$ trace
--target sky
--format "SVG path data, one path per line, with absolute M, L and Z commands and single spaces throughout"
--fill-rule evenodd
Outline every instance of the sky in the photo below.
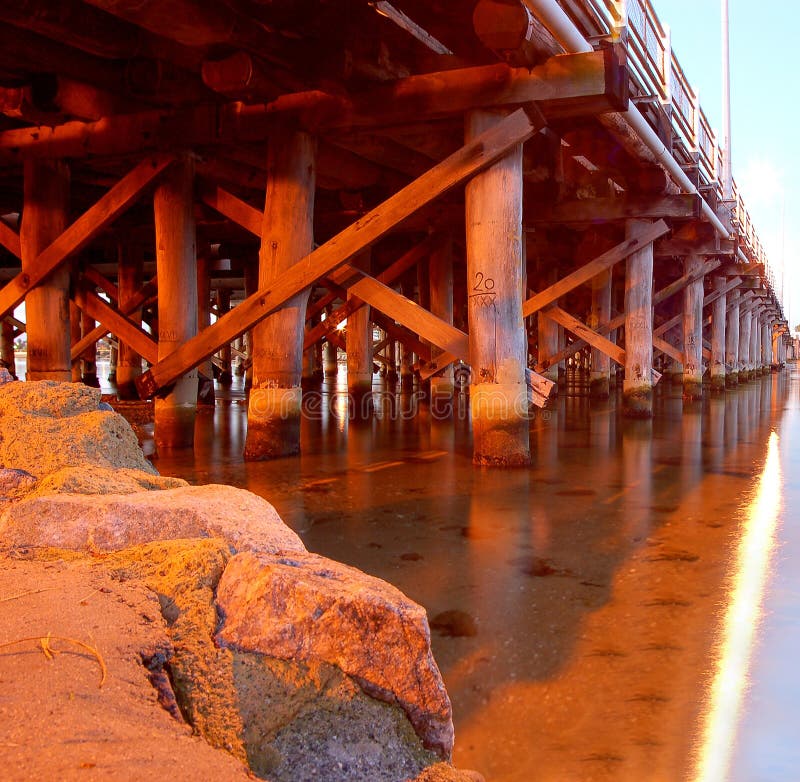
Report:
M 729 0 L 731 76 L 731 137 L 733 174 L 776 275 L 776 289 L 780 294 L 782 273 L 784 311 L 792 328 L 800 324 L 800 195 L 794 192 L 791 183 L 800 179 L 800 145 L 797 138 L 800 127 L 800 105 L 796 93 L 797 76 L 794 71 L 794 56 L 800 45 L 800 3 L 794 0 Z M 721 59 L 721 0 L 651 0 L 661 21 L 670 27 L 672 47 L 690 83 L 698 91 L 701 105 L 719 139 L 722 130 Z

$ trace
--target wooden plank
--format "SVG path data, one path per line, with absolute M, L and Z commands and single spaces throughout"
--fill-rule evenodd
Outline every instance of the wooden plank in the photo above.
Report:
M 701 196 L 688 194 L 668 195 L 627 194 L 611 198 L 594 198 L 565 200 L 551 205 L 534 204 L 528 211 L 527 224 L 549 224 L 554 223 L 581 224 L 625 220 L 632 218 L 651 219 L 667 218 L 680 219 L 695 219 L 701 216 Z
M 217 350 L 221 345 L 232 341 L 278 308 L 293 296 L 330 273 L 360 251 L 369 247 L 384 235 L 422 207 L 493 163 L 513 147 L 529 138 L 543 126 L 542 118 L 531 119 L 525 111 L 520 109 L 437 165 L 301 260 L 267 288 L 257 291 L 207 329 L 188 341 L 141 376 L 137 383 L 141 396 L 150 397 L 158 388 L 169 384 Z
M 107 156 L 163 147 L 178 139 L 187 146 L 267 140 L 277 119 L 284 119 L 315 133 L 335 129 L 372 128 L 407 124 L 410 119 L 421 121 L 456 115 L 477 107 L 528 105 L 542 101 L 547 117 L 588 116 L 604 111 L 620 111 L 627 108 L 628 75 L 618 46 L 586 53 L 558 55 L 533 68 L 513 68 L 501 63 L 408 76 L 347 97 L 318 90 L 282 95 L 270 103 L 252 104 L 198 105 L 186 110 L 154 110 L 125 115 L 113 115 L 95 123 L 69 122 L 58 126 L 15 129 L 0 133 L 0 164 L 16 163 L 27 157 L 85 157 L 91 155 Z
M 703 307 L 705 308 L 711 304 L 724 294 L 726 294 L 739 286 L 742 282 L 742 278 L 736 277 L 730 280 L 723 288 L 712 291 L 712 292 L 704 297 L 703 302 Z
M 682 352 L 662 338 L 656 335 L 654 330 L 652 341 L 654 348 L 664 353 L 677 362 L 683 364 L 684 357 Z
M 368 275 L 364 275 L 362 279 L 348 289 L 351 293 L 413 331 L 439 348 L 466 361 L 469 355 L 469 339 L 465 333 L 434 315 L 424 308 Z
M 19 234 L 10 227 L 2 220 L 0 220 L 0 244 L 14 256 L 21 259 L 21 243 Z
M 692 282 L 702 278 L 716 269 L 721 265 L 721 261 L 717 260 L 711 260 L 705 262 L 700 268 L 680 277 L 654 294 L 653 299 L 654 305 L 658 304 L 680 291 Z
M 431 253 L 442 241 L 441 237 L 434 235 L 427 238 L 404 254 L 378 275 L 377 280 L 384 284 L 389 285 L 418 263 L 422 259 Z M 306 331 L 304 342 L 304 351 L 322 339 L 337 327 L 340 322 L 364 306 L 365 302 L 358 297 L 349 299 L 322 321 Z M 353 276 L 359 277 L 360 273 L 347 263 L 330 274 L 331 293 L 345 299 L 348 295 L 339 283 L 349 284 Z
M 25 271 L 18 274 L 0 290 L 0 317 L 7 314 L 23 301 L 28 292 L 71 257 L 85 247 L 92 239 L 135 201 L 146 187 L 173 162 L 174 157 L 170 155 L 161 155 L 141 162 L 72 224 L 35 259 Z
M 112 308 L 93 291 L 80 288 L 75 294 L 73 299 L 80 309 L 92 318 L 102 324 L 105 329 L 127 344 L 149 362 L 153 363 L 158 360 L 158 346 L 155 340 L 140 327 Z
M 156 298 L 157 284 L 157 278 L 153 276 L 130 301 L 128 305 L 121 312 L 122 315 L 126 316 L 137 310 L 141 307 L 153 302 Z M 71 358 L 73 362 L 78 359 L 86 348 L 95 343 L 107 334 L 109 330 L 101 324 L 88 333 L 79 341 L 74 344 L 71 349 Z
M 625 351 L 617 345 L 591 329 L 574 316 L 554 304 L 542 311 L 545 315 L 584 340 L 588 344 L 607 355 L 618 364 L 624 366 L 625 360 Z
M 632 253 L 653 242 L 670 230 L 663 220 L 659 220 L 624 241 L 568 275 L 546 289 L 536 294 L 525 302 L 523 306 L 523 317 L 527 317 L 550 304 L 555 303 L 559 298 L 580 285 L 587 282 L 599 273 L 606 270 L 627 257 Z
M 684 257 L 690 254 L 705 256 L 734 256 L 736 248 L 733 240 L 716 238 L 712 239 L 689 239 L 669 238 L 657 243 L 654 249 L 656 258 L 675 257 Z
M 254 235 L 260 238 L 262 233 L 263 213 L 217 185 L 210 182 L 204 178 L 199 178 L 199 186 L 198 193 L 200 200 L 224 216 L 228 218 Z
M 430 346 L 421 341 L 418 336 L 409 330 L 397 324 L 383 313 L 374 310 L 370 313 L 372 321 L 386 332 L 392 339 L 401 343 L 406 346 L 409 350 L 417 354 L 421 361 L 426 362 L 430 360 Z
M 676 326 L 681 325 L 683 317 L 682 314 L 678 314 L 653 329 L 653 335 L 659 337 L 663 336 L 667 332 Z
M 95 286 L 102 289 L 110 298 L 115 305 L 118 302 L 119 294 L 117 285 L 113 283 L 92 266 L 88 265 L 81 272 L 81 276 Z

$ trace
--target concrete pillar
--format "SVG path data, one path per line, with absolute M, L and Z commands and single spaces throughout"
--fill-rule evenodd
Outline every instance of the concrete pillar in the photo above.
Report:
M 69 264 L 64 264 L 60 269 L 50 274 L 44 282 L 29 292 L 26 297 L 27 380 L 55 380 L 70 382 L 72 378 L 69 291 L 70 277 Z M 68 208 L 70 181 L 69 170 L 65 162 L 48 160 L 27 160 L 24 165 L 24 206 L 20 235 L 23 272 L 34 263 L 39 254 L 64 231 L 68 222 Z
M 346 330 L 347 374 L 348 392 L 360 400 L 372 393 L 373 361 L 373 340 L 370 316 L 370 306 L 366 305 L 348 316 Z M 354 259 L 354 264 L 363 270 L 369 272 L 371 267 L 369 251 L 361 254 Z
M 726 386 L 733 387 L 738 386 L 739 376 L 739 366 L 740 362 L 739 355 L 740 309 L 739 304 L 740 292 L 736 289 L 728 293 L 728 304 L 726 328 L 726 362 L 729 368 L 726 373 Z
M 724 391 L 726 384 L 726 324 L 727 294 L 724 293 L 713 302 L 711 316 L 711 354 L 710 370 L 712 391 L 717 392 Z M 727 283 L 726 277 L 717 275 L 713 279 L 713 286 L 715 291 L 724 290 Z
M 156 186 L 154 197 L 159 316 L 158 321 L 158 359 L 163 359 L 197 333 L 197 270 L 195 226 L 193 206 L 194 168 L 192 159 L 187 155 L 167 169 Z M 155 397 L 155 441 L 158 449 L 189 447 L 193 445 L 197 395 L 197 370 L 193 369 L 178 380 L 166 395 Z
M 530 447 L 526 375 L 527 341 L 522 314 L 525 272 L 522 245 L 522 146 L 518 145 L 503 158 L 468 182 L 465 189 L 468 303 L 470 358 L 473 373 L 470 400 L 473 430 L 473 460 L 475 464 L 491 466 L 519 466 L 530 464 Z M 494 125 L 505 115 L 500 112 L 478 110 L 469 112 L 466 119 L 466 136 L 468 141 Z
M 750 329 L 752 320 L 750 308 L 740 313 L 739 354 L 739 382 L 748 382 L 752 377 L 750 366 Z
M 636 418 L 652 418 L 652 363 L 653 359 L 652 334 L 653 247 L 652 243 L 633 253 L 627 258 L 625 285 L 625 350 L 626 354 L 625 375 L 623 386 L 623 415 Z M 651 221 L 629 220 L 626 224 L 626 237 L 634 234 L 637 228 L 649 225 Z
M 253 328 L 253 382 L 248 403 L 248 427 L 244 457 L 251 460 L 266 459 L 299 453 L 302 404 L 301 378 L 304 333 L 308 290 L 292 298 L 278 311 Z M 263 288 L 313 250 L 313 223 L 316 174 L 316 141 L 310 134 L 281 127 L 270 137 L 268 150 L 266 199 L 259 259 L 259 288 Z
M 96 344 L 92 344 L 85 349 L 81 357 L 81 379 L 84 384 L 93 387 L 98 388 L 100 384 L 97 373 L 96 354 Z M 96 322 L 85 313 L 81 313 L 81 335 L 84 336 L 90 333 L 96 327 Z
M 143 247 L 124 239 L 119 243 L 117 254 L 118 262 L 118 294 L 120 309 L 126 310 L 130 301 L 141 290 L 143 279 Z M 142 357 L 132 348 L 120 342 L 116 372 L 117 395 L 120 400 L 134 400 L 139 398 L 135 383 L 136 378 L 142 374 Z M 142 323 L 142 311 L 140 307 L 127 316 L 138 325 Z
M 592 298 L 588 326 L 595 331 L 610 320 L 611 314 L 612 275 L 610 269 L 594 277 L 591 282 Z M 590 363 L 590 394 L 593 398 L 604 399 L 609 398 L 610 370 L 610 358 L 604 353 L 592 347 Z
M 683 303 L 683 322 L 684 362 L 683 387 L 684 397 L 689 400 L 702 399 L 703 358 L 702 353 L 703 342 L 702 337 L 703 311 L 703 277 L 690 283 L 684 288 Z M 684 260 L 684 273 L 689 274 L 697 271 L 703 264 L 702 256 L 688 255 Z
M 452 242 L 449 237 L 433 251 L 429 259 L 429 293 L 431 312 L 449 324 L 453 324 L 453 271 Z M 454 390 L 454 381 L 453 368 L 452 364 L 430 378 L 430 392 L 432 398 L 443 398 L 452 397 Z M 435 360 L 443 351 L 432 345 L 432 359 Z

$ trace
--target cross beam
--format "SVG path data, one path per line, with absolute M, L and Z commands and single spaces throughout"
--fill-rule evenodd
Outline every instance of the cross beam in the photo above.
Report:
M 171 156 L 161 155 L 141 162 L 73 223 L 29 264 L 0 290 L 0 317 L 9 314 L 25 297 L 29 291 L 38 285 L 72 256 L 86 246 L 102 230 L 133 203 L 147 186 L 164 171 L 175 159 Z
M 257 291 L 223 317 L 168 355 L 137 379 L 137 388 L 143 397 L 152 396 L 159 388 L 172 383 L 224 345 L 254 326 L 298 293 L 341 266 L 357 253 L 371 246 L 389 231 L 422 207 L 492 164 L 515 146 L 525 141 L 545 125 L 540 116 L 532 117 L 522 109 L 518 109 L 494 127 L 464 146 L 295 264 L 266 287 Z

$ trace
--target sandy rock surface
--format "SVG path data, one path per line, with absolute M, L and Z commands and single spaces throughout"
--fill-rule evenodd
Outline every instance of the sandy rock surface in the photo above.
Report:
M 405 712 L 426 746 L 448 759 L 452 751 L 453 729 L 450 701 L 430 649 L 430 636 L 424 609 L 389 584 L 343 564 L 310 553 L 275 556 L 244 553 L 233 557 L 222 575 L 216 596 L 222 620 L 217 638 L 221 644 L 240 650 L 259 652 L 282 659 L 315 660 L 334 665 L 359 681 L 366 692 L 389 703 L 397 703 Z
M 28 497 L 6 508 L 0 517 L 0 543 L 12 546 L 56 547 L 76 550 L 112 551 L 157 540 L 214 537 L 224 538 L 234 550 L 248 550 L 272 552 L 306 550 L 298 536 L 285 525 L 269 503 L 251 492 L 228 486 L 211 484 L 126 494 L 84 495 L 60 494 Z
M 2 779 L 12 782 L 35 780 L 176 780 L 243 780 L 252 778 L 242 764 L 229 754 L 212 748 L 158 703 L 158 693 L 147 677 L 158 674 L 171 649 L 156 597 L 141 585 L 121 585 L 87 562 L 27 562 L 4 558 L 0 566 L 0 597 L 3 609 L 0 619 L 0 745 L 2 749 Z M 96 649 L 108 671 L 101 687 L 102 668 L 98 659 L 86 649 L 63 638 L 78 640 Z M 51 659 L 43 652 L 41 640 L 50 634 Z
M 136 436 L 127 422 L 113 411 L 100 409 L 100 394 L 98 390 L 77 384 L 64 384 L 51 381 L 15 382 L 0 385 L 0 466 L 26 470 L 38 479 L 67 466 L 93 465 L 110 468 L 131 468 L 154 474 L 158 473 L 140 450 Z

